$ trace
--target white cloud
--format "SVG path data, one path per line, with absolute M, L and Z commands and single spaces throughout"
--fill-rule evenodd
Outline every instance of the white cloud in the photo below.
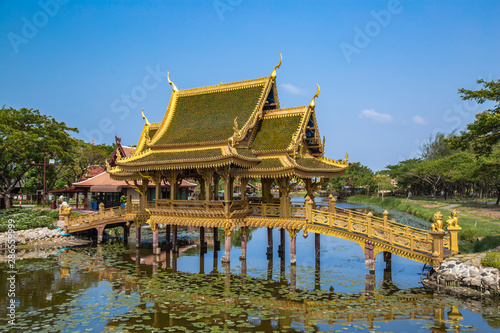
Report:
M 426 120 L 422 117 L 418 116 L 414 116 L 412 119 L 414 123 L 421 125 L 427 125 L 427 124 Z
M 302 89 L 297 87 L 290 83 L 282 83 L 284 84 L 280 84 L 280 87 L 287 92 L 291 94 L 298 95 L 307 95 L 307 93 L 306 91 Z
M 364 109 L 366 110 L 362 110 L 361 114 L 357 117 L 361 118 L 365 118 L 374 120 L 375 122 L 386 123 L 391 122 L 393 121 L 393 117 L 391 115 L 387 114 L 379 113 L 372 109 Z

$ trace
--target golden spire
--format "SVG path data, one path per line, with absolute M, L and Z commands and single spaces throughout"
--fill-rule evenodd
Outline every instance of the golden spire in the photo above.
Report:
M 344 157 L 343 163 L 347 165 L 348 164 L 349 156 L 347 152 L 346 151 L 345 159 Z
M 169 72 L 167 72 L 167 78 L 170 85 L 172 85 L 173 90 L 174 92 L 179 91 L 175 84 L 169 79 Z
M 145 119 L 145 123 L 148 127 L 150 124 L 150 123 L 144 114 L 144 107 L 142 110 L 142 118 Z
M 320 86 L 317 84 L 316 83 L 317 87 L 317 91 L 315 95 L 313 97 L 309 105 L 310 108 L 314 110 L 315 106 L 315 98 L 319 97 L 320 90 Z
M 278 66 L 277 64 L 271 74 L 272 81 L 273 80 L 275 80 L 277 75 L 276 73 L 276 69 L 277 69 L 281 66 L 282 60 L 282 52 L 280 52 L 280 60 L 278 64 Z

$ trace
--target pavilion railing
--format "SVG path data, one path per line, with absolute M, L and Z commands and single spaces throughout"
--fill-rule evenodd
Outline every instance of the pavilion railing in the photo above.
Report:
M 270 203 L 251 203 L 249 205 L 252 210 L 251 216 L 252 215 L 257 215 L 263 217 L 279 217 L 280 215 L 280 204 Z
M 172 210 L 195 210 L 218 211 L 216 210 L 224 211 L 226 206 L 229 206 L 229 211 L 245 209 L 247 202 L 240 200 L 235 200 L 228 202 L 222 201 L 200 200 L 179 200 L 161 199 L 157 199 L 156 202 L 155 208 L 159 209 Z

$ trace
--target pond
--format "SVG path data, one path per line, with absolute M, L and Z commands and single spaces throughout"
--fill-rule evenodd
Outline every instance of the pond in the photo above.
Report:
M 420 282 L 423 264 L 393 255 L 391 268 L 387 270 L 381 254 L 376 257 L 376 267 L 374 273 L 365 268 L 364 253 L 358 244 L 324 235 L 320 236 L 320 254 L 316 257 L 314 233 L 304 240 L 301 232 L 297 237 L 297 266 L 290 266 L 289 239 L 287 235 L 284 256 L 278 256 L 279 230 L 273 230 L 274 247 L 272 256 L 266 256 L 267 242 L 267 229 L 249 229 L 247 261 L 238 261 L 241 251 L 237 241 L 233 241 L 230 265 L 222 265 L 221 260 L 225 250 L 214 251 L 212 234 L 206 232 L 209 246 L 205 254 L 195 245 L 188 246 L 178 255 L 164 251 L 158 257 L 148 249 L 136 249 L 134 243 L 126 244 L 119 242 L 61 250 L 58 254 L 38 259 L 27 259 L 16 262 L 15 272 L 16 327 L 8 326 L 7 312 L 9 287 L 7 280 L 12 274 L 6 264 L 1 264 L 0 291 L 5 296 L 0 301 L 0 331 L 19 332 L 208 332 L 212 331 L 233 332 L 452 332 L 466 331 L 493 332 L 500 328 L 500 303 L 494 300 L 482 299 L 465 299 L 433 293 L 423 288 Z M 239 240 L 239 230 L 234 230 L 232 240 Z M 144 229 L 143 238 L 150 237 L 150 233 Z

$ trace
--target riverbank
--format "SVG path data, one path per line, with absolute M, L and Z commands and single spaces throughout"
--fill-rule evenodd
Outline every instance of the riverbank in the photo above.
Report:
M 58 229 L 44 227 L 42 228 L 37 228 L 25 230 L 12 231 L 10 238 L 9 237 L 9 232 L 4 232 L 0 233 L 0 250 L 7 250 L 9 245 L 15 244 L 16 253 L 19 258 L 20 250 L 35 250 L 57 248 L 85 245 L 93 242 L 89 239 L 85 239 L 81 237 L 76 237 L 72 235 L 65 235 Z M 9 239 L 15 240 L 15 243 L 9 243 Z
M 482 262 L 489 251 L 484 253 L 462 254 L 458 254 L 448 258 L 442 262 L 438 269 L 430 271 L 426 278 L 421 281 L 424 285 L 440 292 L 462 296 L 476 296 L 480 297 L 487 296 L 500 297 L 500 270 L 497 268 L 484 266 Z M 500 252 L 500 246 L 492 251 Z

